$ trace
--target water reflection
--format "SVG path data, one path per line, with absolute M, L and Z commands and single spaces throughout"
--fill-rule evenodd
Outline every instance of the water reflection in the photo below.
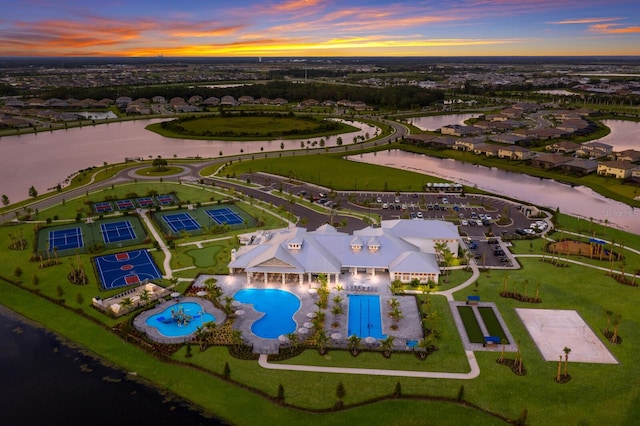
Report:
M 398 168 L 448 179 L 452 181 L 538 205 L 554 209 L 559 208 L 561 212 L 582 217 L 595 219 L 608 222 L 631 232 L 640 233 L 640 209 L 635 209 L 625 204 L 611 200 L 596 193 L 589 188 L 581 186 L 574 187 L 554 181 L 506 171 L 448 159 L 440 159 L 399 150 L 388 151 L 347 157 L 349 160 Z
M 232 142 L 167 138 L 149 131 L 144 127 L 161 120 L 139 120 L 133 121 L 117 122 L 50 132 L 44 132 L 5 137 L 0 137 L 0 194 L 6 194 L 12 203 L 28 198 L 28 188 L 33 185 L 40 194 L 55 186 L 76 171 L 93 166 L 101 165 L 105 162 L 110 164 L 123 162 L 127 158 L 154 158 L 158 156 L 169 159 L 174 157 L 181 158 L 195 157 L 212 158 L 243 153 L 255 153 L 284 150 L 319 147 L 321 138 L 325 140 L 325 146 L 336 146 L 338 135 L 306 139 Z M 339 135 L 345 145 L 353 143 L 354 138 L 372 137 L 379 132 L 378 128 L 364 123 L 347 121 L 347 123 L 361 130 Z
M 407 121 L 411 124 L 422 130 L 429 131 L 435 131 L 446 125 L 457 124 L 463 125 L 466 120 L 473 118 L 476 118 L 481 114 L 477 113 L 472 114 L 453 114 L 418 117 L 412 117 Z

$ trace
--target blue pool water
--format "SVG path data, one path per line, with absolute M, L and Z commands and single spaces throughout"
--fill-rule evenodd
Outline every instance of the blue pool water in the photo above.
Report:
M 194 333 L 197 329 L 205 323 L 215 321 L 215 317 L 209 313 L 205 312 L 200 304 L 193 302 L 181 302 L 183 303 L 172 304 L 160 313 L 152 315 L 145 321 L 147 325 L 158 329 L 159 333 L 168 337 L 177 337 L 186 336 Z
M 348 320 L 348 337 L 355 334 L 359 337 L 364 338 L 371 336 L 377 339 L 384 339 L 388 336 L 382 334 L 382 324 L 380 298 L 378 295 L 348 295 L 349 300 L 348 309 L 349 313 Z
M 290 292 L 278 289 L 242 289 L 234 295 L 234 299 L 242 303 L 252 304 L 255 310 L 259 312 L 264 312 L 265 315 L 252 324 L 251 330 L 256 336 L 267 339 L 276 339 L 281 335 L 285 335 L 295 331 L 297 325 L 293 318 L 294 314 L 298 311 L 301 305 L 300 301 L 297 296 Z

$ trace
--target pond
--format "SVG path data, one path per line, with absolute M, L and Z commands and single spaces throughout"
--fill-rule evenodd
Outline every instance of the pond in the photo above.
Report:
M 526 202 L 555 209 L 559 208 L 561 212 L 580 217 L 602 220 L 629 231 L 640 234 L 640 209 L 635 209 L 625 204 L 606 198 L 583 186 L 574 187 L 549 179 L 543 179 L 526 175 L 449 159 L 441 159 L 399 150 L 388 151 L 347 157 L 349 160 L 398 168 L 443 178 L 500 195 L 506 196 Z

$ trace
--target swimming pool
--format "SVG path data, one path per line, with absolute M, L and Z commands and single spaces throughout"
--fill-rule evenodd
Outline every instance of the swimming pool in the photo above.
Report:
M 148 326 L 156 328 L 161 335 L 168 337 L 180 337 L 192 334 L 205 323 L 210 322 L 214 322 L 216 318 L 212 314 L 205 312 L 200 304 L 193 302 L 181 302 L 183 303 L 172 304 L 161 312 L 150 316 L 145 322 Z
M 369 337 L 373 337 L 377 339 L 385 339 L 388 337 L 382 333 L 382 324 L 380 300 L 379 295 L 348 295 L 349 302 L 348 307 L 349 314 L 348 317 L 348 336 L 355 335 L 362 338 Z
M 264 312 L 265 315 L 256 321 L 251 326 L 252 333 L 259 337 L 267 339 L 276 339 L 281 335 L 285 335 L 294 332 L 297 326 L 293 316 L 299 309 L 301 305 L 300 301 L 296 295 L 287 291 L 278 289 L 242 289 L 234 295 L 234 299 L 242 303 L 252 304 L 255 310 L 260 312 Z

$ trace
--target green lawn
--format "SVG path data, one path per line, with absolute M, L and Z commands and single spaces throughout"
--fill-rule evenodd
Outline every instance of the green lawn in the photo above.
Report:
M 496 352 L 475 352 L 481 371 L 480 377 L 468 381 L 306 373 L 262 369 L 256 362 L 232 358 L 225 347 L 214 347 L 200 353 L 194 346 L 193 358 L 186 358 L 184 347 L 173 355 L 174 363 L 163 363 L 113 334 L 111 327 L 130 320 L 133 315 L 119 319 L 110 318 L 90 307 L 91 297 L 107 297 L 116 292 L 100 292 L 89 255 L 63 257 L 58 265 L 40 269 L 38 263 L 29 261 L 35 224 L 7 224 L 0 227 L 0 276 L 21 282 L 28 292 L 1 280 L 0 297 L 3 304 L 49 328 L 128 371 L 136 371 L 141 376 L 237 424 L 289 424 L 295 422 L 314 424 L 388 423 L 393 424 L 496 424 L 500 419 L 453 403 L 418 400 L 390 399 L 335 413 L 312 414 L 303 410 L 331 408 L 336 403 L 336 386 L 342 381 L 346 390 L 344 401 L 348 406 L 391 395 L 398 382 L 404 395 L 455 398 L 463 384 L 465 400 L 514 420 L 527 408 L 529 424 L 633 424 L 640 414 L 640 391 L 635 383 L 640 375 L 637 353 L 640 348 L 640 330 L 637 309 L 638 288 L 621 285 L 601 271 L 576 265 L 559 268 L 536 259 L 520 258 L 521 270 L 483 272 L 477 284 L 455 294 L 456 300 L 466 300 L 467 295 L 479 295 L 481 300 L 495 303 L 522 352 L 527 375 L 517 376 L 496 361 Z M 554 382 L 556 363 L 544 361 L 515 311 L 519 307 L 553 309 L 575 309 L 602 340 L 621 364 L 615 365 L 570 363 L 571 382 L 563 385 Z M 377 368 L 403 368 L 430 371 L 467 372 L 469 366 L 447 302 L 442 296 L 419 294 L 420 313 L 429 314 L 424 325 L 439 331 L 438 350 L 425 361 L 419 361 L 411 355 L 394 353 L 388 361 L 378 353 L 363 353 L 355 359 L 345 352 L 331 350 L 325 358 L 312 349 L 286 362 Z M 195 266 L 198 261 L 207 262 L 228 244 L 211 242 L 198 249 L 191 245 L 177 248 L 173 254 L 183 267 Z M 615 346 L 605 341 L 601 332 L 607 325 L 606 310 L 622 315 L 619 333 L 624 343 Z M 597 223 L 599 237 L 623 241 L 627 247 L 640 248 L 639 236 L 608 229 Z M 73 218 L 85 205 L 82 197 L 38 214 L 43 218 L 53 214 Z M 507 289 L 533 295 L 538 287 L 542 303 L 533 305 L 498 296 L 506 282 Z M 186 185 L 160 183 L 184 192 L 181 196 L 196 202 L 218 195 Z M 79 261 L 89 274 L 89 285 L 73 286 L 66 278 L 72 264 Z M 515 241 L 514 252 L 537 254 L 542 247 L 542 240 Z M 276 405 L 264 396 L 275 396 L 280 383 L 285 389 L 285 402 L 304 409 L 291 409 Z M 112 189 L 114 196 L 145 192 L 147 183 Z M 588 225 L 560 215 L 558 222 L 570 230 L 587 229 Z M 215 265 L 185 270 L 180 276 L 194 277 L 197 273 L 222 267 L 223 263 L 217 259 Z M 27 250 L 8 250 L 9 241 L 17 235 L 25 236 Z M 240 386 L 218 379 L 226 363 L 230 364 L 231 376 Z M 466 271 L 453 271 L 450 285 L 463 281 L 470 273 Z M 638 255 L 629 254 L 626 259 L 628 269 L 638 267 Z M 372 180 L 382 184 L 380 168 L 370 170 Z M 348 186 L 346 169 L 335 177 Z M 201 371 L 181 364 L 188 361 L 206 370 Z M 153 251 L 156 262 L 162 266 L 162 253 Z M 383 179 L 396 179 L 403 174 L 394 172 Z M 88 194 L 99 201 L 106 193 Z M 181 283 L 177 289 L 184 290 L 188 283 Z M 244 386 L 255 389 L 258 393 L 245 390 Z
M 414 192 L 423 192 L 426 182 L 447 182 L 443 179 L 388 167 L 384 167 L 362 163 L 354 162 L 343 159 L 341 154 L 317 155 L 259 159 L 234 163 L 225 167 L 222 173 L 227 175 L 238 176 L 244 173 L 261 171 L 280 175 L 317 184 L 336 190 L 405 191 Z M 213 166 L 203 170 L 202 174 L 206 176 L 213 173 L 217 168 Z
M 213 115 L 183 118 L 169 122 L 147 125 L 147 129 L 168 137 L 181 138 L 235 140 L 263 140 L 279 138 L 288 139 L 312 138 L 356 131 L 355 127 L 334 121 L 321 119 L 309 116 L 298 116 L 291 114 L 255 114 L 250 113 L 238 115 L 232 114 L 223 116 Z

